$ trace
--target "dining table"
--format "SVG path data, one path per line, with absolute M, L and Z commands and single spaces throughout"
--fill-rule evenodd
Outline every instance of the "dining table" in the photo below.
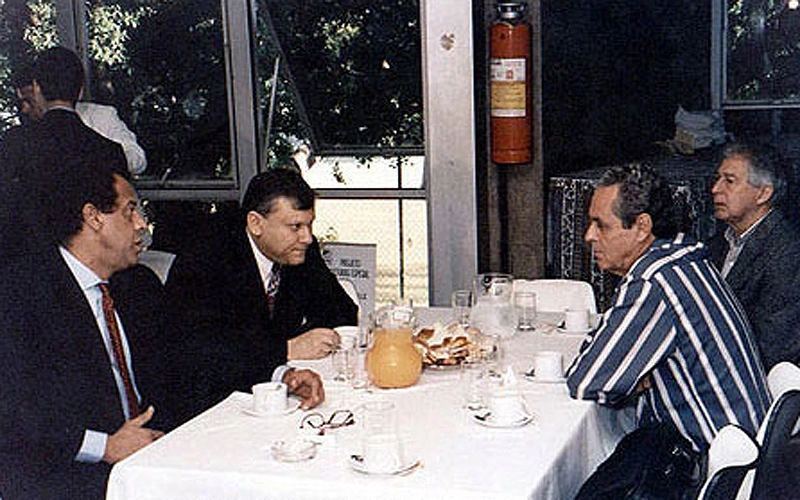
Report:
M 252 394 L 237 392 L 114 466 L 108 482 L 107 500 L 330 499 L 572 499 L 584 481 L 613 450 L 620 438 L 632 427 L 629 414 L 570 397 L 564 379 L 540 381 L 526 375 L 538 351 L 558 351 L 568 365 L 587 335 L 561 331 L 558 314 L 541 315 L 534 331 L 521 331 L 502 341 L 503 359 L 512 381 L 533 417 L 528 424 L 507 429 L 484 425 L 465 404 L 464 368 L 426 368 L 415 385 L 399 389 L 355 388 L 347 381 L 334 381 L 330 359 L 292 362 L 296 366 L 314 369 L 323 377 L 327 400 L 316 409 L 288 411 L 272 417 L 252 416 Z M 396 474 L 368 474 L 353 465 L 361 449 L 360 408 L 370 401 L 390 401 L 396 409 L 398 434 L 404 455 L 412 466 Z M 316 411 L 326 418 L 338 410 L 352 411 L 356 425 L 327 429 L 323 436 L 299 427 L 304 417 Z M 313 440 L 313 458 L 295 462 L 280 461 L 272 452 L 276 444 L 298 441 Z M 445 308 L 417 309 L 419 324 L 428 325 L 449 321 L 452 311 Z

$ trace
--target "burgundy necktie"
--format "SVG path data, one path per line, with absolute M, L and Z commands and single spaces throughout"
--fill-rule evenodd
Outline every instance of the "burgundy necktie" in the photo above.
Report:
M 275 302 L 280 282 L 281 267 L 279 264 L 275 263 L 272 268 L 270 279 L 267 286 L 267 303 L 270 314 L 274 311 Z
M 107 283 L 99 283 L 102 294 L 102 307 L 105 320 L 110 336 L 112 348 L 125 390 L 130 417 L 128 418 L 134 418 L 140 414 L 138 399 L 132 383 L 132 379 L 123 350 L 121 335 L 119 330 L 114 311 L 114 305 Z

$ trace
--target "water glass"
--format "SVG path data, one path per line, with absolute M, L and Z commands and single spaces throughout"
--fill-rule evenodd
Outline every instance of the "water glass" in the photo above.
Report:
M 366 365 L 366 358 L 368 349 L 365 347 L 358 347 L 353 350 L 352 365 L 352 377 L 350 381 L 352 388 L 357 390 L 368 389 L 370 384 L 369 377 Z
M 341 344 L 332 350 L 331 355 L 331 359 L 333 375 L 333 380 L 339 382 L 346 382 L 353 379 L 354 371 L 354 359 L 356 349 L 354 345 L 345 344 Z
M 451 296 L 451 305 L 454 311 L 457 320 L 459 324 L 465 327 L 469 325 L 469 319 L 472 302 L 472 294 L 471 290 L 455 290 Z
M 514 297 L 515 308 L 517 319 L 517 329 L 521 331 L 529 331 L 535 329 L 536 309 L 536 294 L 532 292 L 515 292 Z

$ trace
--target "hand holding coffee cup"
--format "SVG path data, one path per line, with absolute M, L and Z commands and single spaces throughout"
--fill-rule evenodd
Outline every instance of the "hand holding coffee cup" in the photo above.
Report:
M 279 414 L 286 411 L 288 400 L 286 383 L 278 382 L 264 382 L 252 386 L 253 400 L 253 412 L 260 414 Z
M 543 381 L 558 381 L 563 379 L 563 356 L 560 352 L 552 351 L 541 351 L 534 356 L 534 375 L 535 379 Z
M 573 310 L 567 309 L 565 313 L 564 330 L 568 332 L 585 332 L 589 330 L 589 311 L 584 309 L 578 310 Z

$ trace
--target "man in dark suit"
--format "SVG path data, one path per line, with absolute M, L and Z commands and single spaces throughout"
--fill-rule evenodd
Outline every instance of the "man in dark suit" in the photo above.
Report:
M 800 362 L 800 253 L 800 240 L 777 206 L 786 188 L 780 165 L 773 152 L 762 147 L 744 144 L 733 144 L 726 147 L 718 171 L 718 178 L 712 189 L 716 217 L 727 224 L 726 230 L 716 235 L 709 243 L 709 251 L 712 259 L 744 308 L 752 325 L 765 369 L 769 369 L 780 361 Z
M 17 256 L 37 249 L 40 243 L 35 237 L 37 232 L 32 230 L 37 224 L 39 204 L 48 193 L 40 192 L 43 177 L 56 175 L 53 166 L 79 160 L 95 163 L 101 162 L 123 171 L 127 169 L 126 159 L 120 145 L 104 137 L 85 125 L 75 111 L 75 105 L 81 93 L 84 79 L 84 69 L 76 54 L 62 46 L 43 51 L 35 61 L 31 70 L 32 81 L 30 98 L 43 113 L 40 120 L 30 121 L 8 132 L 0 145 L 0 254 L 0 258 Z
M 163 336 L 163 299 L 158 278 L 142 266 L 135 266 L 142 246 L 141 231 L 146 225 L 137 208 L 137 196 L 128 180 L 106 163 L 77 162 L 54 166 L 57 173 L 70 172 L 56 183 L 43 181 L 51 192 L 39 213 L 39 230 L 45 234 L 41 251 L 24 255 L 0 270 L 3 280 L 0 290 L 0 472 L 0 495 L 5 500 L 36 499 L 103 499 L 110 466 L 160 437 L 164 433 L 148 428 L 155 409 L 148 402 L 160 399 L 162 358 L 158 343 Z
M 322 260 L 318 245 L 310 232 L 314 216 L 314 193 L 297 172 L 284 169 L 272 169 L 255 177 L 250 183 L 242 203 L 241 222 L 211 230 L 179 254 L 171 268 L 166 286 L 172 319 L 177 323 L 176 330 L 182 332 L 180 345 L 191 346 L 196 362 L 184 370 L 196 405 L 190 412 L 201 410 L 235 390 L 247 391 L 257 382 L 278 378 L 289 353 L 289 359 L 320 357 L 328 354 L 339 339 L 332 327 L 357 324 L 357 308 Z

